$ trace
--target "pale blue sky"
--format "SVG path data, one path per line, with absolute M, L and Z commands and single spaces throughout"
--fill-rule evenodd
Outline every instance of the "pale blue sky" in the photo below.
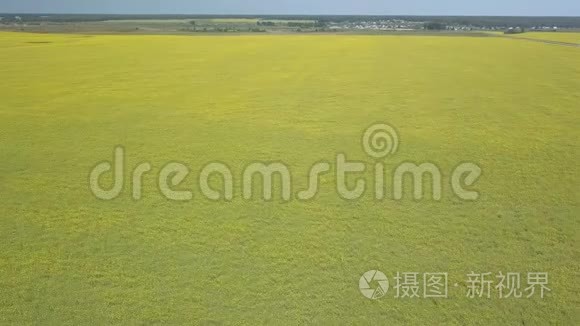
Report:
M 411 15 L 504 15 L 527 16 L 580 16 L 580 0 L 482 0 L 478 1 L 458 0 L 420 0 L 410 1 L 400 0 L 396 1 L 374 0 L 0 0 L 0 12 L 35 13 L 109 13 L 126 14 L 131 13 L 154 14 L 338 14 Z

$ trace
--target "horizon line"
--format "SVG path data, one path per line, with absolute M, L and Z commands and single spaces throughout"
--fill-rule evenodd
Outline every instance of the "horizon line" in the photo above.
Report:
M 0 15 L 10 14 L 11 15 L 95 15 L 100 15 L 121 16 L 125 15 L 130 16 L 242 16 L 246 17 L 275 16 L 343 16 L 380 17 L 502 17 L 511 18 L 515 17 L 522 18 L 580 18 L 580 15 L 565 16 L 561 15 L 494 15 L 454 14 L 367 14 L 327 14 L 329 13 L 321 14 L 274 13 L 253 14 L 239 13 L 234 14 L 218 13 L 106 13 L 98 12 L 92 13 L 72 12 L 68 13 L 60 12 L 0 12 Z

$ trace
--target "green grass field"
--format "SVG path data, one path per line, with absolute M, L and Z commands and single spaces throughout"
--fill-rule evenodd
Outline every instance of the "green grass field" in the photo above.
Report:
M 528 32 L 530 33 L 519 34 L 523 37 L 536 39 L 563 42 L 576 44 L 580 45 L 580 33 L 566 32 Z
M 573 48 L 505 38 L 301 35 L 192 36 L 95 36 L 0 33 L 0 324 L 305 324 L 579 324 L 579 230 L 580 50 Z M 359 144 L 363 130 L 376 121 L 395 125 L 402 139 L 397 155 L 386 159 L 390 167 L 405 161 L 437 163 L 448 181 L 450 171 L 462 161 L 477 162 L 484 171 L 475 188 L 482 194 L 477 202 L 458 201 L 445 182 L 442 201 L 404 199 L 377 201 L 368 195 L 357 201 L 341 200 L 333 189 L 334 176 L 323 177 L 319 196 L 310 202 L 243 200 L 237 188 L 233 202 L 213 202 L 203 198 L 196 186 L 197 173 L 206 162 L 226 162 L 239 177 L 244 166 L 255 161 L 284 161 L 292 167 L 297 188 L 305 188 L 309 166 L 321 160 L 333 160 L 337 152 L 347 153 L 348 159 L 374 163 Z M 449 299 L 395 299 L 392 287 L 385 298 L 374 301 L 363 298 L 358 287 L 360 275 L 373 268 L 392 276 L 398 272 L 449 272 Z M 116 144 L 126 147 L 128 168 L 148 160 L 155 168 L 146 178 L 142 201 L 133 201 L 128 186 L 116 201 L 100 201 L 89 191 L 88 174 L 98 161 L 111 160 Z M 466 275 L 471 272 L 549 272 L 551 290 L 544 299 L 466 299 Z M 181 188 L 194 188 L 194 201 L 173 203 L 159 195 L 154 174 L 171 160 L 186 163 L 193 172 Z

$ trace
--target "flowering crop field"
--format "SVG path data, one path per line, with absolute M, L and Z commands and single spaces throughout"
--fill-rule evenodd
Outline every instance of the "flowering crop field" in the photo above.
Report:
M 526 33 L 515 36 L 521 36 L 521 37 L 537 39 L 542 40 L 556 41 L 561 42 L 576 44 L 580 45 L 580 33 L 568 32 L 534 32 L 530 33 Z
M 148 36 L 0 33 L 0 322 L 4 324 L 154 324 L 444 324 L 578 324 L 580 255 L 579 232 L 580 49 L 498 37 L 319 35 L 248 35 Z M 270 200 L 243 197 L 243 168 L 254 162 L 282 162 L 292 173 L 292 199 L 285 200 L 279 186 Z M 429 190 L 423 199 L 415 199 L 407 181 L 402 199 L 395 198 L 393 170 L 405 163 L 430 163 L 441 171 L 441 199 Z M 113 162 L 116 147 L 124 151 L 121 192 L 111 200 L 98 199 L 91 190 L 91 171 L 103 161 Z M 206 198 L 200 184 L 203 166 L 218 161 L 232 171 L 233 193 L 230 200 Z M 370 156 L 361 142 L 368 127 L 377 123 L 391 126 L 398 136 L 398 148 L 385 158 Z M 346 183 L 350 190 L 366 180 L 366 189 L 357 199 L 345 199 L 335 190 L 337 154 L 364 165 L 366 171 L 347 175 Z M 478 199 L 465 200 L 453 192 L 453 170 L 463 162 L 474 162 L 482 171 L 476 181 L 463 183 Z M 172 162 L 189 167 L 189 175 L 169 183 L 171 190 L 191 193 L 190 198 L 168 199 L 160 185 L 163 167 Z M 378 270 L 387 275 L 389 289 L 369 300 L 364 294 L 363 273 Z M 307 188 L 312 165 L 326 160 L 333 168 L 318 179 L 319 192 L 307 200 L 297 199 L 296 192 Z M 446 298 L 427 296 L 427 273 L 447 274 Z M 513 283 L 511 298 L 501 293 L 499 273 L 521 275 L 521 284 Z M 530 272 L 547 274 L 545 295 L 541 299 L 539 287 L 529 298 Z M 143 175 L 140 196 L 136 200 L 132 172 L 141 163 L 148 162 L 152 169 Z M 375 166 L 381 162 L 384 170 L 384 197 L 376 199 Z M 474 274 L 487 276 L 491 283 L 490 295 L 474 286 Z M 102 174 L 101 188 L 114 186 L 113 173 Z M 227 184 L 214 174 L 209 183 L 213 189 L 225 188 Z M 367 279 L 370 289 L 384 289 L 384 279 Z M 426 176 L 425 189 L 437 182 Z

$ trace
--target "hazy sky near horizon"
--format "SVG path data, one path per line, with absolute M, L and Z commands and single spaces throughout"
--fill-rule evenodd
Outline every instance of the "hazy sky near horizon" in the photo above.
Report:
M 506 15 L 519 16 L 580 16 L 580 0 L 481 0 L 477 1 L 455 0 L 421 0 L 409 1 L 361 0 L 0 0 L 0 12 L 9 13 L 94 13 L 117 14 L 232 14 L 344 14 L 361 15 L 365 14 L 386 15 Z

